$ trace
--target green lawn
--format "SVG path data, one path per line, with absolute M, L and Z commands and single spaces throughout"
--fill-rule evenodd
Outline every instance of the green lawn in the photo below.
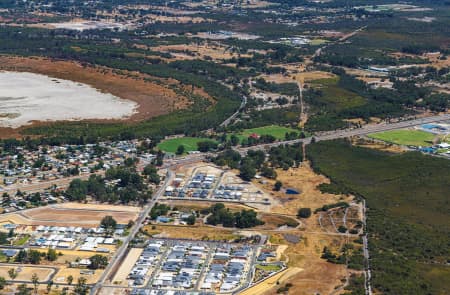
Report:
M 278 265 L 269 264 L 267 265 L 258 264 L 255 266 L 258 270 L 259 269 L 266 271 L 275 272 L 280 270 L 282 268 Z
M 284 140 L 286 132 L 296 132 L 298 135 L 300 132 L 300 130 L 276 125 L 269 125 L 271 126 L 257 127 L 259 128 L 246 129 L 241 132 L 236 134 L 239 138 L 242 142 L 242 140 L 247 138 L 252 134 L 254 133 L 260 135 L 270 135 L 274 136 L 277 140 Z
M 183 145 L 185 148 L 185 152 L 194 151 L 198 150 L 197 145 L 198 142 L 207 141 L 216 141 L 206 138 L 205 138 L 183 137 L 181 138 L 177 138 L 166 140 L 158 144 L 158 148 L 163 151 L 167 152 L 174 153 L 177 151 L 178 146 Z
M 432 134 L 424 131 L 416 130 L 394 130 L 390 131 L 382 132 L 368 135 L 371 139 L 372 138 L 392 143 L 401 145 L 424 146 L 432 146 L 432 140 L 436 137 Z
M 312 41 L 311 39 L 310 45 L 315 46 L 322 45 L 329 42 L 327 41 L 329 40 L 321 39 L 313 39 Z
M 22 246 L 27 242 L 30 237 L 29 235 L 24 235 L 20 237 L 13 242 L 14 245 L 17 246 Z

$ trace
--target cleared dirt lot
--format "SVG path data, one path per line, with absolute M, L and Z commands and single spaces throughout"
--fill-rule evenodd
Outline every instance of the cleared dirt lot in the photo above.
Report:
M 137 214 L 132 213 L 128 212 L 112 211 L 92 210 L 86 209 L 69 209 L 47 208 L 38 208 L 22 213 L 27 217 L 31 219 L 35 222 L 44 223 L 48 221 L 51 222 L 58 222 L 61 226 L 64 224 L 75 224 L 98 225 L 104 216 L 111 215 L 119 223 L 128 223 L 128 221 L 136 219 Z
M 87 282 L 87 284 L 92 284 L 97 282 L 103 271 L 104 270 L 95 270 L 94 274 L 80 274 L 80 269 L 63 267 L 58 271 L 54 277 L 54 282 L 57 283 L 67 283 L 67 277 L 72 276 L 74 284 L 77 282 L 78 278 L 82 277 L 86 278 Z
M 136 213 L 140 212 L 141 208 L 133 206 L 122 206 L 118 205 L 100 204 L 86 204 L 71 202 L 67 203 L 58 204 L 56 208 L 67 209 L 80 209 L 87 210 L 85 209 L 96 210 L 116 211 L 123 212 L 129 212 Z
M 17 278 L 14 280 L 21 281 L 27 281 L 31 282 L 31 278 L 34 273 L 37 275 L 40 281 L 45 281 L 49 279 L 50 275 L 54 273 L 54 270 L 50 268 L 36 267 L 27 266 L 25 267 L 21 267 L 19 272 L 19 267 L 16 265 L 1 265 L 0 268 L 0 277 L 8 278 L 9 279 L 8 271 L 12 268 L 14 268 L 18 274 Z
M 117 282 L 121 284 L 122 285 L 127 286 L 127 282 L 126 280 L 128 275 L 131 271 L 134 265 L 143 251 L 143 249 L 141 248 L 131 248 L 129 252 L 126 257 L 123 261 L 120 267 L 116 273 L 112 281 L 113 282 Z
M 70 205 L 65 205 L 68 207 L 49 206 L 27 210 L 16 213 L 5 214 L 0 216 L 0 223 L 4 223 L 7 222 L 16 224 L 33 225 L 68 226 L 72 226 L 93 227 L 98 226 L 101 220 L 104 216 L 111 215 L 119 223 L 125 224 L 132 220 L 137 220 L 138 212 L 134 206 L 132 210 L 124 205 L 121 211 L 122 206 L 115 206 L 113 210 L 103 210 L 101 204 L 97 209 L 94 204 L 85 206 L 81 204 L 75 208 L 70 208 Z

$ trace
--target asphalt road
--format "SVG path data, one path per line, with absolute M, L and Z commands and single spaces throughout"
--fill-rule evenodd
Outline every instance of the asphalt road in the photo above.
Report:
M 365 135 L 373 133 L 392 130 L 411 127 L 429 123 L 433 123 L 450 120 L 450 114 L 443 114 L 445 115 L 432 116 L 424 118 L 415 119 L 392 123 L 383 123 L 372 125 L 367 125 L 360 128 L 337 130 L 338 131 L 324 132 L 314 136 L 315 141 L 321 141 Z M 234 149 L 242 154 L 246 154 L 248 150 L 262 150 L 277 146 L 288 144 L 302 143 L 309 144 L 313 138 L 308 136 L 308 138 L 277 142 L 242 148 L 236 148 Z

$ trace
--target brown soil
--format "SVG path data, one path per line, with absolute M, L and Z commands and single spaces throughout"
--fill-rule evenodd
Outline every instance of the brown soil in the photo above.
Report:
M 276 171 L 278 176 L 277 179 L 283 183 L 283 187 L 288 188 L 295 188 L 301 193 L 297 195 L 286 195 L 283 191 L 275 192 L 272 189 L 275 181 L 269 179 L 265 185 L 255 182 L 255 185 L 262 187 L 265 191 L 270 192 L 271 196 L 281 204 L 272 208 L 273 213 L 283 214 L 293 216 L 297 215 L 297 210 L 302 207 L 312 208 L 313 212 L 316 208 L 319 208 L 326 204 L 336 203 L 341 200 L 347 200 L 352 198 L 340 195 L 324 194 L 316 187 L 323 183 L 329 183 L 329 180 L 325 176 L 319 175 L 313 172 L 308 162 L 303 162 L 302 166 L 298 168 L 292 168 L 286 171 L 279 169 Z
M 189 99 L 176 93 L 166 85 L 171 84 L 178 84 L 177 81 L 169 80 L 163 80 L 133 72 L 120 71 L 120 73 L 109 68 L 85 66 L 75 62 L 65 61 L 56 61 L 48 59 L 34 57 L 30 58 L 22 57 L 0 56 L 0 70 L 5 70 L 23 72 L 30 72 L 47 75 L 52 77 L 74 81 L 90 85 L 103 92 L 107 92 L 124 99 L 132 100 L 139 104 L 137 112 L 129 119 L 132 121 L 138 121 L 154 117 L 168 113 L 175 110 L 186 108 L 190 103 Z M 3 128 L 1 134 L 17 135 L 18 132 L 9 128 Z M 162 85 L 143 79 L 150 79 L 154 81 L 159 81 Z
M 6 220 L 17 221 L 18 224 L 41 225 L 75 226 L 82 226 L 87 227 L 98 226 L 102 218 L 107 215 L 111 215 L 119 223 L 126 224 L 131 220 L 135 220 L 138 214 L 137 212 L 115 211 L 90 210 L 88 209 L 79 210 L 73 209 L 57 209 L 49 207 L 43 207 L 24 211 L 20 214 L 7 215 Z
M 288 248 L 283 252 L 282 257 L 286 258 L 289 269 L 294 268 L 299 268 L 303 270 L 285 280 L 280 280 L 280 284 L 275 286 L 264 294 L 276 294 L 276 289 L 290 282 L 293 286 L 289 289 L 289 294 L 331 294 L 335 287 L 341 285 L 341 279 L 345 278 L 346 274 L 346 269 L 345 265 L 340 265 L 329 263 L 320 258 L 324 246 L 334 249 L 340 248 L 346 240 L 341 236 L 331 236 L 324 234 L 313 234 L 305 233 L 301 235 L 301 239 L 299 243 L 290 243 L 284 239 L 287 234 L 276 234 L 271 237 L 271 241 L 275 241 L 281 244 L 287 244 Z
M 387 152 L 396 153 L 402 153 L 408 151 L 404 147 L 397 145 L 387 143 L 371 139 L 361 138 L 354 138 L 353 137 L 352 142 L 353 145 L 367 148 L 379 150 Z

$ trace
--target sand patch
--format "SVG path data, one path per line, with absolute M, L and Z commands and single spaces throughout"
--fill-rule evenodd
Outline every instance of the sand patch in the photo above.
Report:
M 126 257 L 123 261 L 120 267 L 114 276 L 112 282 L 117 282 L 121 284 L 122 285 L 127 286 L 127 282 L 126 280 L 134 265 L 139 258 L 144 249 L 141 248 L 131 248 L 129 252 Z

